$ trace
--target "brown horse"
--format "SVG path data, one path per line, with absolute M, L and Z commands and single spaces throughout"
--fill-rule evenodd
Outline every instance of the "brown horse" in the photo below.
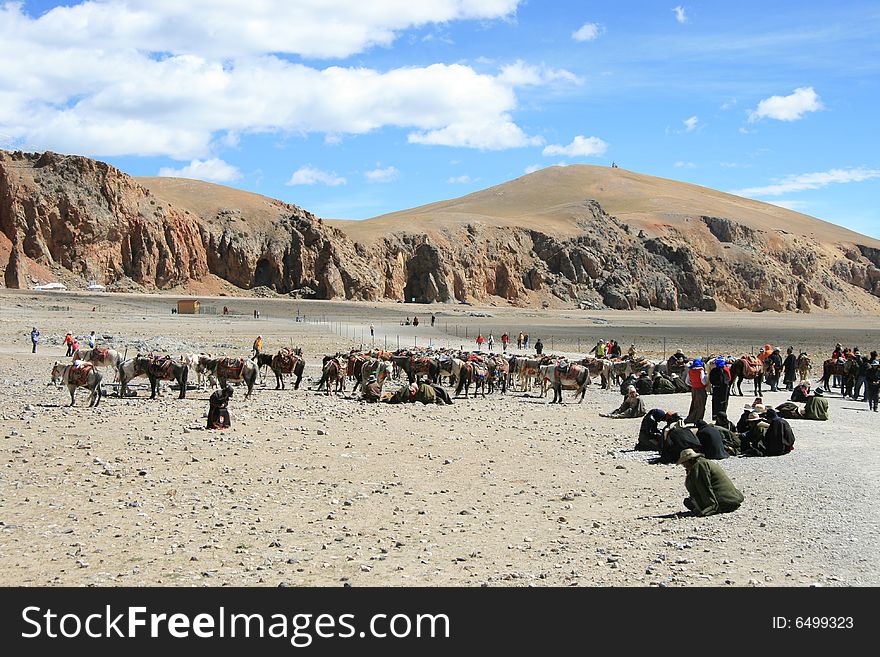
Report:
M 335 382 L 335 393 L 340 392 L 345 393 L 345 383 L 347 371 L 347 363 L 340 357 L 325 357 L 325 360 L 322 375 L 315 390 L 320 391 L 323 385 L 326 384 L 326 394 L 330 396 L 330 390 L 331 382 Z
M 801 352 L 796 361 L 796 368 L 800 381 L 804 381 L 808 380 L 809 374 L 812 368 L 811 359 L 806 352 Z
M 730 395 L 735 395 L 734 388 L 738 391 L 738 396 L 743 396 L 741 386 L 744 379 L 753 380 L 755 396 L 762 396 L 762 385 L 764 378 L 764 372 L 762 364 L 756 357 L 748 355 L 744 355 L 732 364 L 730 368 L 731 378 Z
M 283 374 L 293 374 L 296 378 L 293 389 L 298 390 L 304 372 L 305 362 L 302 356 L 302 350 L 298 348 L 291 350 L 287 348 L 283 348 L 273 356 L 266 354 L 259 354 L 259 365 L 267 364 L 272 370 L 276 377 L 276 390 L 285 388 Z
M 485 399 L 485 389 L 488 376 L 488 367 L 482 361 L 469 361 L 463 363 L 460 368 L 460 374 L 455 394 L 458 397 L 463 389 L 465 393 L 467 399 L 471 383 L 475 383 L 475 397 L 479 392 Z
M 176 361 L 169 356 L 161 357 L 155 356 L 150 359 L 150 362 L 146 372 L 150 382 L 151 388 L 151 399 L 155 398 L 159 391 L 159 381 L 177 381 L 179 388 L 179 399 L 184 399 L 186 395 L 188 374 L 189 369 L 187 364 Z

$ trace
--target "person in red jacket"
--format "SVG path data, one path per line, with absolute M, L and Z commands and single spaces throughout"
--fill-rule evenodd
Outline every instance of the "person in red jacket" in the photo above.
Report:
M 485 340 L 484 336 L 481 333 L 477 335 L 476 341 L 478 348 L 478 350 L 482 350 L 482 346 Z
M 699 420 L 703 420 L 707 401 L 707 388 L 708 378 L 702 360 L 698 358 L 693 361 L 689 367 L 688 379 L 691 389 L 692 398 L 689 412 L 685 422 L 687 424 L 692 424 Z

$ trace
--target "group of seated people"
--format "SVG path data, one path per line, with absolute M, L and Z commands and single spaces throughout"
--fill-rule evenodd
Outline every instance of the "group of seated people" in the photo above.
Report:
M 708 459 L 724 459 L 730 456 L 781 456 L 794 450 L 795 436 L 789 423 L 773 408 L 767 408 L 757 400 L 755 404 L 746 406 L 737 424 L 732 423 L 725 412 L 718 413 L 713 424 L 698 419 L 693 425 L 686 425 L 678 414 L 657 408 L 647 413 L 641 423 L 638 440 L 634 449 L 659 452 L 661 463 L 676 463 L 684 449 L 692 449 Z

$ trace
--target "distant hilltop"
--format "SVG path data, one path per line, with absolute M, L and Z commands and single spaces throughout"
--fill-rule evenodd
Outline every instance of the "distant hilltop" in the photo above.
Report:
M 84 289 L 91 281 L 112 291 L 174 291 L 197 294 L 283 294 L 301 298 L 494 303 L 530 307 L 696 310 L 727 309 L 851 313 L 880 312 L 880 241 L 806 215 L 690 184 L 638 174 L 623 169 L 582 165 L 552 167 L 466 196 L 360 221 L 323 220 L 295 205 L 219 185 L 175 178 L 134 178 L 105 163 L 78 156 L 0 151 L 0 263 L 7 288 L 57 281 L 72 289 Z

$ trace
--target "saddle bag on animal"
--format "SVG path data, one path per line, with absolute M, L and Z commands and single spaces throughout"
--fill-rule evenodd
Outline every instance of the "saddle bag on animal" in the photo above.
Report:
M 79 386 L 83 386 L 87 385 L 87 379 L 93 368 L 93 366 L 89 363 L 85 363 L 78 366 L 72 366 L 68 378 L 70 383 Z
M 174 378 L 171 372 L 172 360 L 166 357 L 167 358 L 156 358 L 151 361 L 148 370 L 149 374 L 157 379 L 164 380 L 170 380 Z
M 473 371 L 473 375 L 475 379 L 480 380 L 485 379 L 488 374 L 488 367 L 484 363 L 480 362 L 472 362 Z
M 283 350 L 274 356 L 271 365 L 272 369 L 286 373 L 291 373 L 294 366 L 295 358 L 292 352 L 285 350 Z
M 746 379 L 754 379 L 759 370 L 760 362 L 757 358 L 749 356 L 743 356 L 741 359 L 743 363 L 743 372 Z
M 241 374 L 244 366 L 244 358 L 224 358 L 219 360 L 217 367 L 217 377 L 223 379 L 237 379 L 241 378 Z

